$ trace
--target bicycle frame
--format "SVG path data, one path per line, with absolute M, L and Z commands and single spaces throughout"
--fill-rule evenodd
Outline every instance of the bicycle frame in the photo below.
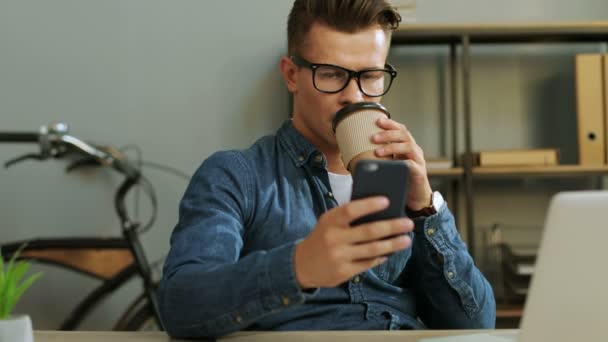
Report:
M 26 244 L 20 254 L 20 259 L 25 259 L 65 268 L 104 281 L 101 285 L 92 290 L 70 313 L 60 326 L 60 330 L 75 330 L 101 300 L 132 278 L 137 272 L 137 267 L 132 257 L 128 244 L 124 239 L 114 238 L 109 239 L 97 238 L 60 238 L 58 239 L 38 239 L 15 242 L 1 246 L 3 258 L 8 260 L 17 249 Z M 113 267 L 102 269 L 94 265 L 95 261 L 80 263 L 85 259 L 90 260 L 95 257 L 102 258 L 110 258 L 114 259 Z M 90 254 L 83 259 L 83 254 Z M 78 254 L 80 258 L 73 257 Z
M 139 224 L 132 221 L 128 217 L 124 199 L 130 188 L 137 184 L 138 178 L 128 177 L 123 182 L 116 193 L 115 200 L 115 207 L 122 224 L 122 230 L 124 238 L 129 244 L 130 249 L 134 257 L 138 272 L 144 283 L 144 291 L 153 310 L 156 323 L 162 330 L 163 327 L 162 322 L 160 317 L 158 301 L 156 295 L 156 287 L 152 278 L 150 265 L 147 259 L 137 231 Z
M 128 237 L 118 238 L 67 238 L 37 239 L 15 242 L 0 246 L 3 258 L 8 260 L 21 246 L 25 245 L 20 254 L 20 259 L 31 260 L 42 263 L 65 268 L 102 281 L 102 284 L 96 287 L 83 298 L 70 313 L 66 319 L 61 322 L 59 330 L 76 330 L 82 322 L 97 306 L 100 302 L 135 276 L 141 277 L 144 284 L 144 291 L 143 295 L 153 308 L 157 308 L 155 292 L 156 286 L 152 278 L 150 268 L 136 233 Z M 157 325 L 162 328 L 157 310 L 154 310 Z M 108 259 L 112 260 L 111 264 L 107 264 Z
M 71 238 L 37 239 L 12 243 L 2 246 L 2 257 L 7 259 L 25 243 L 27 244 L 20 254 L 20 258 L 34 260 L 70 269 L 93 277 L 103 281 L 101 285 L 92 290 L 76 307 L 61 325 L 60 330 L 74 330 L 101 300 L 123 285 L 134 276 L 139 276 L 143 280 L 144 295 L 151 307 L 157 326 L 162 329 L 163 325 L 160 318 L 156 293 L 156 285 L 152 279 L 151 268 L 139 238 L 139 223 L 132 221 L 129 217 L 125 202 L 126 195 L 136 184 L 146 188 L 155 209 L 156 199 L 151 185 L 120 151 L 109 148 L 102 148 L 85 142 L 68 134 L 67 124 L 59 123 L 41 127 L 39 133 L 0 132 L 0 142 L 25 143 L 37 143 L 40 147 L 40 152 L 23 155 L 6 162 L 6 168 L 27 159 L 44 160 L 51 158 L 62 158 L 70 151 L 86 158 L 77 161 L 67 168 L 68 171 L 81 166 L 92 165 L 108 166 L 125 176 L 114 197 L 114 207 L 120 220 L 122 238 Z M 150 220 L 145 226 L 144 230 L 152 224 L 155 216 L 153 214 Z M 135 300 L 140 301 L 141 296 Z

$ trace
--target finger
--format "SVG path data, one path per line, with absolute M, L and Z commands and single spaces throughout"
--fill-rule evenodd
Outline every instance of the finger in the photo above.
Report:
M 389 201 L 387 197 L 383 196 L 374 196 L 362 199 L 354 200 L 347 204 L 341 206 L 332 211 L 330 219 L 334 221 L 335 224 L 345 226 L 349 226 L 351 222 L 361 217 L 386 209 L 389 205 Z
M 349 254 L 353 260 L 371 259 L 383 256 L 408 248 L 411 244 L 411 238 L 407 235 L 400 235 L 395 237 L 356 245 L 350 247 Z
M 413 160 L 419 163 L 424 163 L 424 156 L 422 150 L 416 145 L 413 143 L 402 142 L 404 143 L 392 143 L 385 145 L 381 147 L 376 150 L 376 154 L 380 157 L 391 156 L 395 155 L 398 156 L 403 156 L 407 159 Z
M 408 140 L 415 141 L 414 137 L 411 134 L 408 128 L 404 125 L 391 119 L 384 118 L 380 117 L 376 122 L 377 126 L 384 129 L 385 130 L 398 130 L 402 131 L 406 133 L 408 137 Z
M 405 128 L 405 125 L 399 123 L 389 118 L 383 117 L 379 117 L 376 122 L 378 126 L 379 127 L 385 129 L 401 129 Z
M 371 223 L 363 224 L 355 227 L 348 233 L 347 242 L 352 243 L 360 243 L 374 241 L 409 232 L 413 230 L 414 224 L 412 220 L 408 218 L 400 218 L 396 219 L 378 221 Z
M 411 177 L 414 178 L 419 176 L 423 176 L 426 177 L 427 173 L 426 167 L 424 163 L 423 165 L 412 160 L 407 160 L 403 161 L 407 164 Z
M 409 142 L 411 136 L 407 134 L 407 132 L 400 130 L 396 130 L 392 129 L 394 130 L 389 130 L 381 131 L 373 135 L 371 139 L 373 143 L 380 144 L 380 143 L 403 142 Z

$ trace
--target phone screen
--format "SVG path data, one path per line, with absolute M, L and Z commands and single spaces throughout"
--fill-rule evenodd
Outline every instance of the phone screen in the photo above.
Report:
M 401 217 L 405 217 L 405 207 L 408 188 L 409 174 L 409 170 L 407 166 L 403 161 L 385 160 L 362 160 L 356 163 L 353 178 L 353 188 L 351 199 L 352 200 L 381 195 L 388 198 L 390 202 L 389 207 L 382 211 L 365 216 L 356 220 L 351 223 L 353 226 L 364 223 Z

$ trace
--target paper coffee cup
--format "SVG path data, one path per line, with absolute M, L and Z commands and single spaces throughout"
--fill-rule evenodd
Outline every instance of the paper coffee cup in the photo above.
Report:
M 361 102 L 348 105 L 337 112 L 333 120 L 333 127 L 344 164 L 349 171 L 354 170 L 354 166 L 357 161 L 364 159 L 393 159 L 391 158 L 381 158 L 376 156 L 374 151 L 384 144 L 376 144 L 372 143 L 371 138 L 374 134 L 384 130 L 376 125 L 377 118 L 384 117 L 390 118 L 390 114 L 385 107 L 377 103 L 371 102 Z

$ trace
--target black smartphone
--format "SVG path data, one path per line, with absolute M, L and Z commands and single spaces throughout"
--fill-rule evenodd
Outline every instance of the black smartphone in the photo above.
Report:
M 409 170 L 407 166 L 403 161 L 385 160 L 361 160 L 356 164 L 353 176 L 353 186 L 351 200 L 360 199 L 368 197 L 381 195 L 387 197 L 390 202 L 389 207 L 385 210 L 362 217 L 352 222 L 352 226 L 375 221 L 397 218 L 406 216 L 405 211 L 406 200 L 409 182 Z

